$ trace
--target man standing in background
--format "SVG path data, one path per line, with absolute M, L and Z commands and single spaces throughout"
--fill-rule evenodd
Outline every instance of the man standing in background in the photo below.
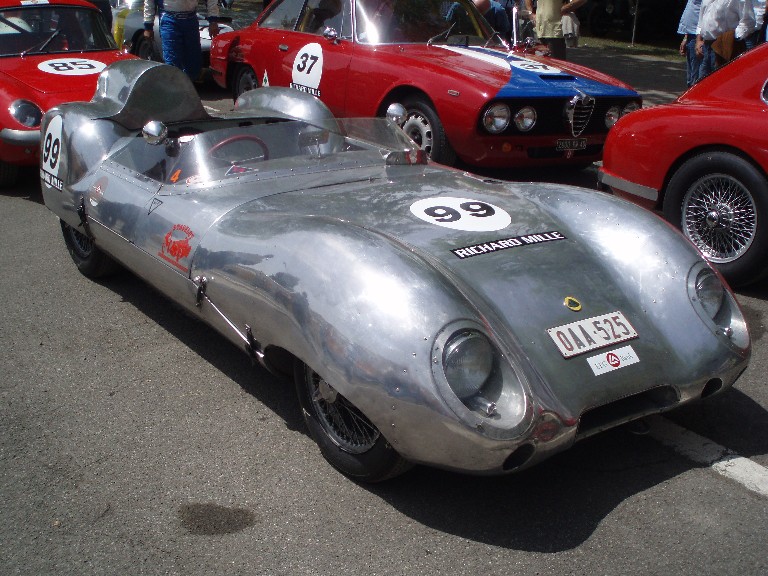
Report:
M 702 0 L 688 0 L 680 20 L 678 29 L 678 33 L 683 35 L 679 48 L 680 54 L 686 57 L 686 75 L 687 87 L 691 87 L 699 80 L 702 61 L 701 57 L 697 55 L 696 50 L 697 29 L 701 4 Z
M 202 69 L 202 58 L 199 27 L 197 13 L 197 0 L 144 0 L 144 36 L 152 42 L 155 13 L 159 14 L 160 23 L 159 28 L 161 39 L 163 58 L 165 62 L 181 69 L 194 81 L 199 79 Z M 211 39 L 218 34 L 218 24 L 219 10 L 217 0 L 206 0 L 207 5 L 209 28 Z
M 535 25 L 535 31 L 540 41 L 548 47 L 553 57 L 566 61 L 566 42 L 563 34 L 561 22 L 563 15 L 574 12 L 584 4 L 587 0 L 538 0 L 535 13 L 534 11 L 533 0 L 526 0 L 526 8 L 531 12 Z

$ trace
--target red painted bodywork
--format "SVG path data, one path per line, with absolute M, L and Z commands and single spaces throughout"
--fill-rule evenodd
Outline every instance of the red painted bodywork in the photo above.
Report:
M 98 73 L 86 75 L 70 76 L 57 75 L 44 72 L 38 68 L 38 64 L 47 60 L 65 58 L 94 60 L 108 64 L 122 59 L 135 57 L 115 49 L 102 51 L 75 51 L 19 56 L 0 56 L 0 128 L 9 128 L 15 130 L 37 130 L 19 124 L 9 113 L 9 106 L 18 99 L 25 99 L 34 103 L 44 112 L 50 108 L 64 102 L 77 101 L 90 101 L 95 91 Z M 37 165 L 39 158 L 38 146 L 16 146 L 0 141 L 0 161 L 22 165 Z M 97 11 L 94 5 L 82 0 L 56 0 L 43 4 L 37 4 L 37 8 L 48 6 L 65 6 L 86 7 Z M 0 8 L 5 8 L 22 5 L 20 1 L 0 0 Z
M 211 69 L 214 80 L 222 87 L 231 88 L 234 69 L 243 64 L 253 69 L 261 86 L 266 72 L 270 86 L 290 86 L 294 59 L 301 48 L 312 43 L 319 43 L 323 49 L 324 67 L 320 88 L 322 100 L 337 117 L 359 117 L 382 116 L 388 103 L 407 93 L 422 93 L 428 97 L 442 122 L 449 141 L 459 158 L 472 165 L 494 167 L 550 165 L 555 164 L 584 164 L 600 159 L 600 153 L 589 157 L 532 159 L 527 152 L 529 148 L 554 146 L 557 139 L 573 137 L 564 131 L 560 134 L 495 136 L 478 129 L 482 110 L 509 83 L 512 74 L 519 73 L 474 58 L 462 57 L 438 45 L 414 44 L 361 44 L 348 39 L 335 44 L 321 36 L 292 31 L 259 28 L 259 19 L 249 27 L 216 37 L 211 45 Z M 547 57 L 525 54 L 527 58 L 553 66 L 578 77 L 631 90 L 629 86 L 608 75 L 577 65 Z M 588 146 L 603 144 L 606 136 L 602 134 L 584 134 Z M 530 93 L 546 93 L 547 89 L 543 80 Z
M 672 103 L 636 111 L 619 120 L 609 133 L 604 150 L 601 179 L 609 179 L 610 186 L 616 194 L 648 208 L 661 208 L 667 184 L 677 168 L 687 159 L 703 151 L 720 150 L 740 154 L 768 174 L 768 88 L 768 45 L 764 44 L 733 61 L 702 80 Z M 659 194 L 656 200 L 643 198 L 629 191 L 639 185 Z M 617 184 L 615 179 L 620 179 L 624 184 Z

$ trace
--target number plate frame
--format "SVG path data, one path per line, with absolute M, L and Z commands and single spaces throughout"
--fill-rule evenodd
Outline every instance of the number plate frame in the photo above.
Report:
M 621 311 L 615 311 L 606 314 L 595 316 L 547 329 L 548 334 L 564 358 L 569 358 L 583 354 L 590 351 L 611 346 L 618 343 L 638 338 L 638 333 Z
M 556 151 L 581 150 L 585 150 L 587 146 L 587 138 L 573 138 L 571 139 L 558 139 L 556 142 Z

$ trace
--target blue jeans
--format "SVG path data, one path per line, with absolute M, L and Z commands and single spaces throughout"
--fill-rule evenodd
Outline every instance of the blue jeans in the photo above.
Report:
M 685 52 L 687 64 L 686 71 L 686 79 L 688 88 L 692 86 L 700 79 L 701 75 L 702 59 L 696 55 L 696 35 L 690 35 L 691 39 L 685 44 Z
M 716 54 L 712 47 L 713 41 L 705 41 L 703 47 L 703 57 L 701 61 L 701 65 L 699 71 L 700 79 L 712 73 L 716 68 Z
M 202 58 L 199 27 L 197 14 L 193 12 L 176 13 L 170 12 L 163 12 L 160 17 L 160 30 L 163 58 L 166 63 L 177 67 L 184 71 L 193 81 L 199 78 L 202 67 Z

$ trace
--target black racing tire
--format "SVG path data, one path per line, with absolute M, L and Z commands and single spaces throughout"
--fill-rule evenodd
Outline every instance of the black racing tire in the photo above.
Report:
M 324 458 L 336 469 L 355 480 L 371 483 L 381 482 L 401 474 L 413 466 L 403 459 L 365 415 L 343 396 L 337 392 L 306 364 L 297 360 L 294 366 L 294 378 L 298 396 L 306 424 L 311 436 L 318 446 Z
M 143 34 L 139 34 L 138 38 L 132 51 L 132 53 L 142 59 L 154 61 L 162 61 L 162 54 L 157 54 L 152 40 L 146 38 Z
M 663 202 L 664 217 L 683 232 L 711 263 L 715 264 L 732 286 L 742 286 L 758 281 L 768 275 L 768 182 L 764 174 L 744 158 L 727 152 L 707 152 L 694 157 L 684 163 L 671 178 Z
M 432 105 L 424 98 L 420 96 L 412 96 L 402 101 L 406 111 L 406 119 L 402 127 L 406 134 L 422 149 L 426 152 L 433 161 L 450 166 L 456 162 L 456 154 L 447 139 L 443 125 Z
M 72 259 L 81 273 L 85 276 L 91 278 L 96 278 L 110 275 L 120 268 L 117 263 L 95 246 L 93 240 L 75 228 L 67 224 L 63 221 L 60 221 L 63 237 L 68 250 Z
M 14 185 L 18 181 L 19 171 L 19 167 L 18 165 L 0 161 L 0 188 L 7 188 Z
M 253 69 L 248 66 L 243 65 L 238 68 L 235 73 L 232 86 L 233 90 L 233 98 L 235 101 L 245 92 L 259 87 L 258 79 Z

